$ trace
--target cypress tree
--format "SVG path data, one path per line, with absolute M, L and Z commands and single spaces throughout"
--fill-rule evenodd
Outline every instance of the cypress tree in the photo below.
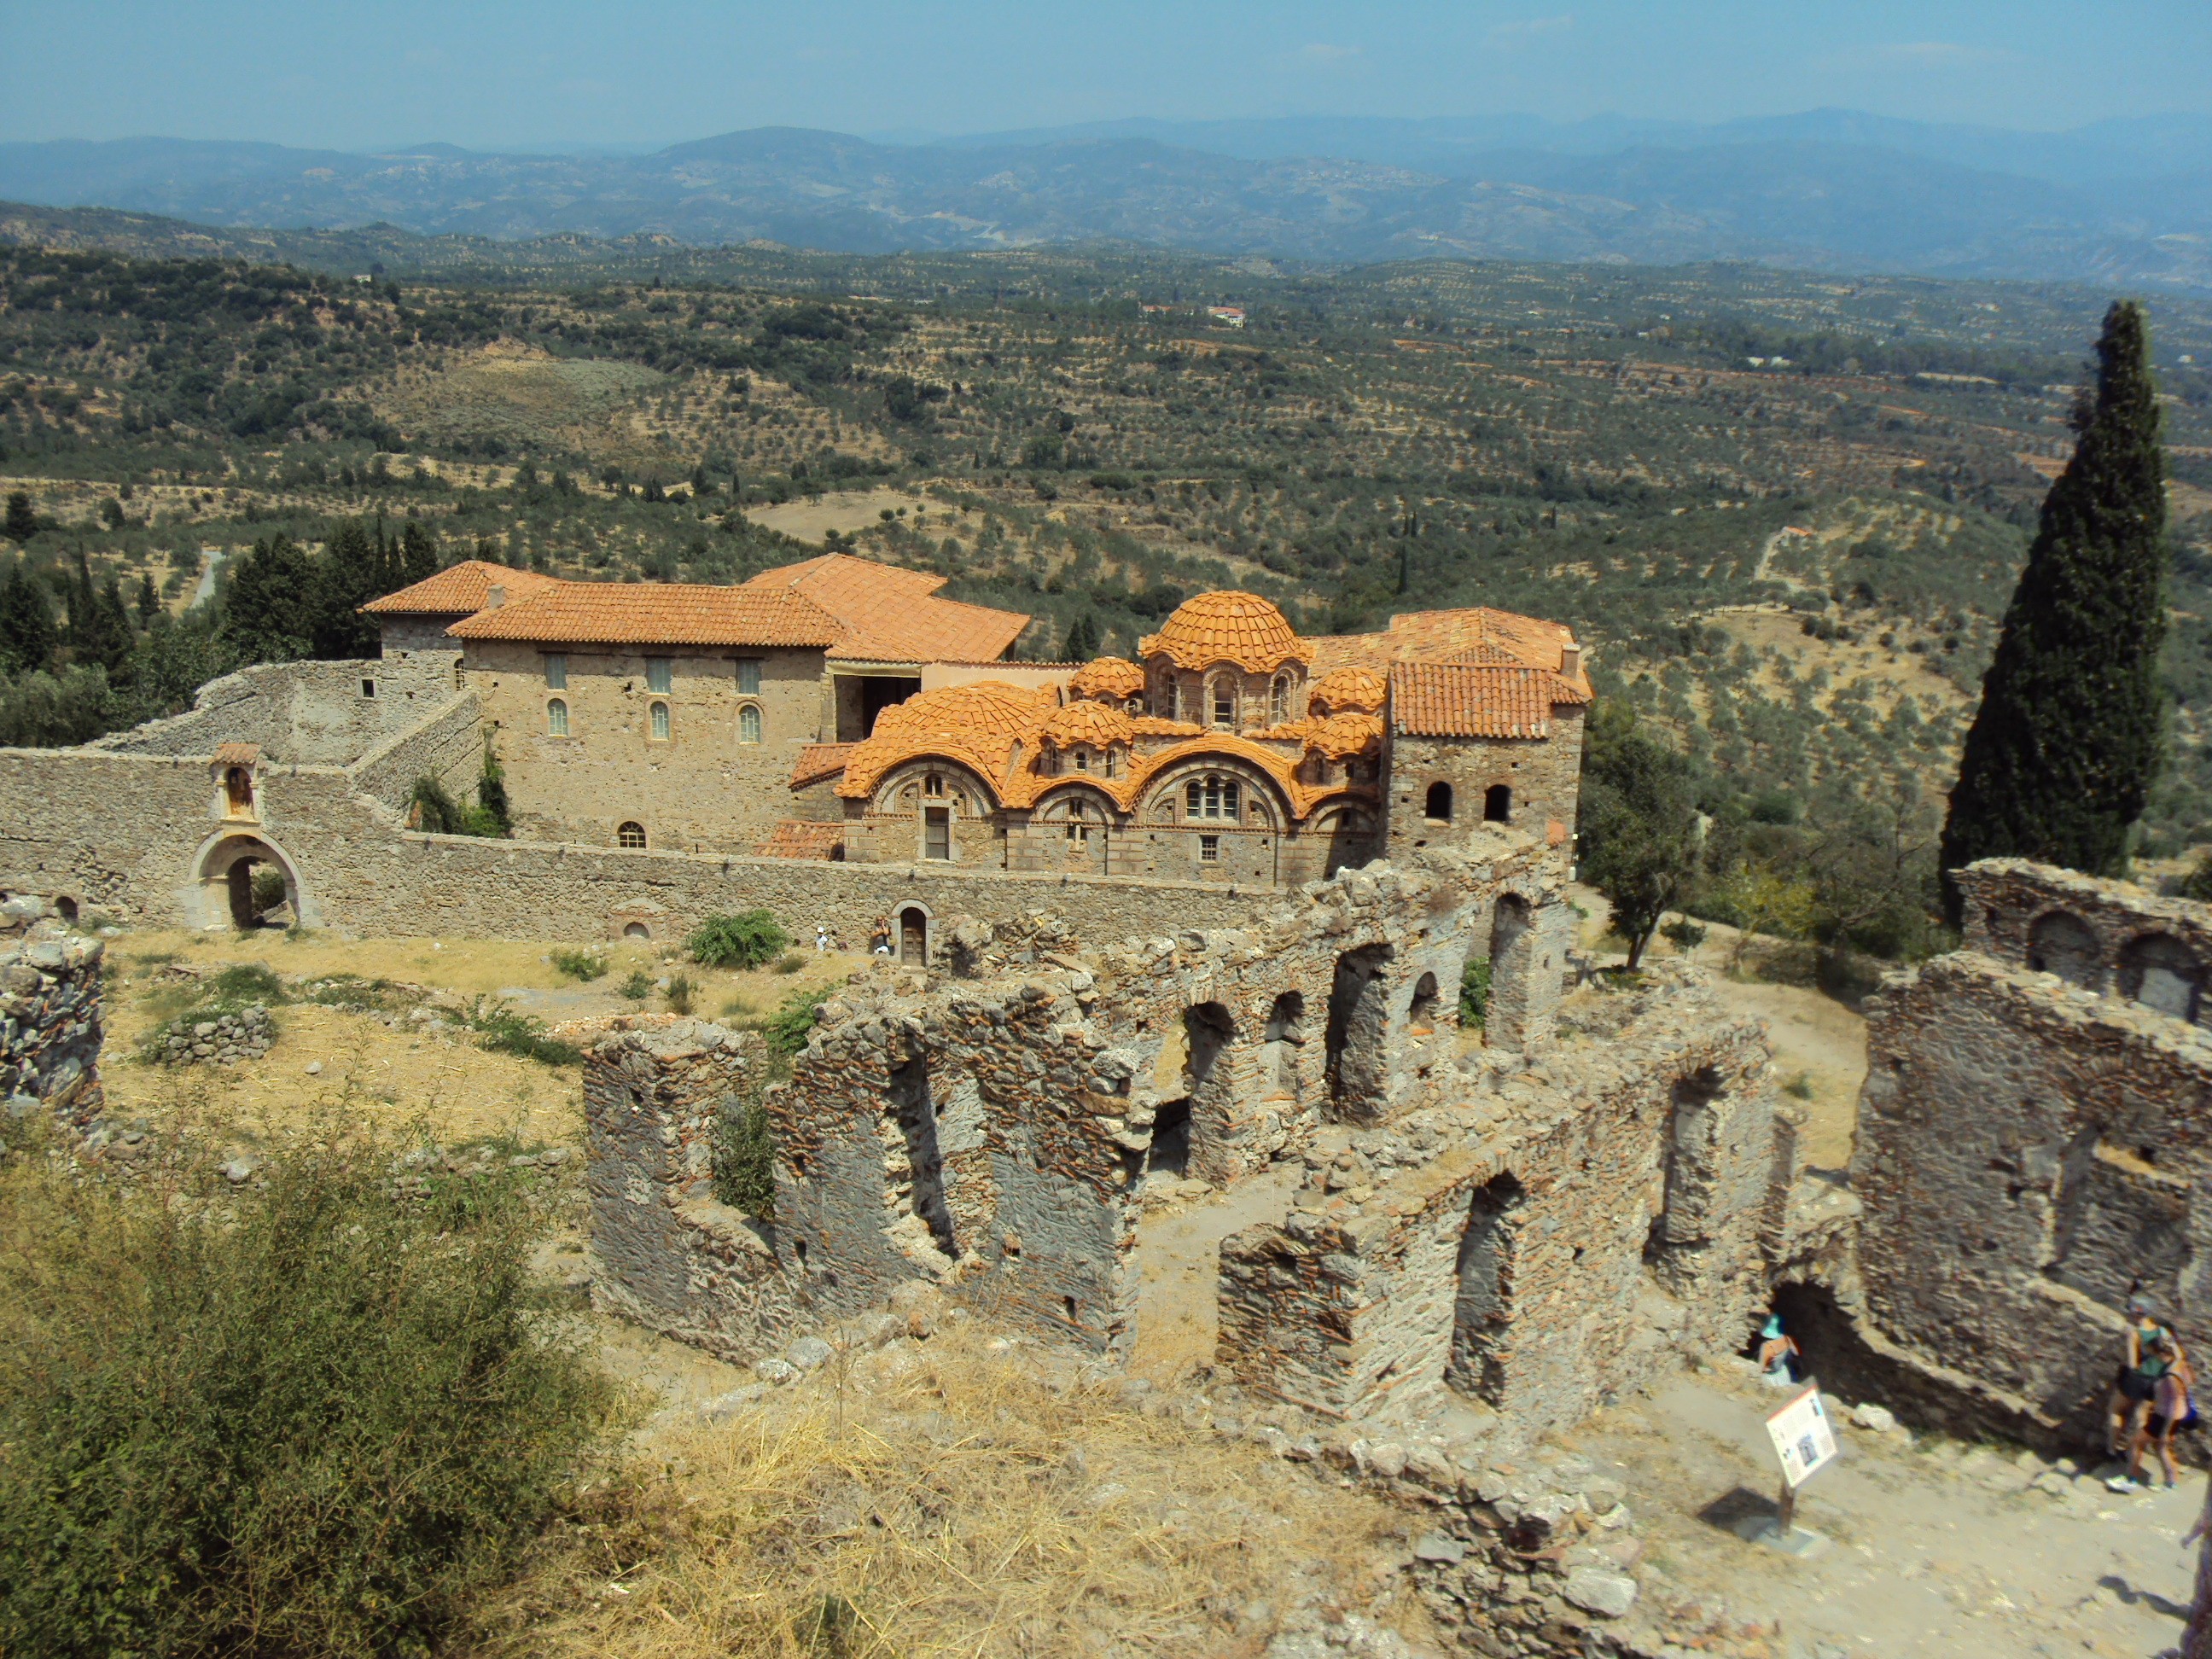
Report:
M 258 541 L 251 553 L 234 568 L 226 585 L 223 634 L 231 650 L 242 663 L 286 661 L 305 656 L 308 651 L 310 564 L 304 552 L 282 532 Z
M 330 659 L 365 658 L 377 654 L 379 634 L 368 618 L 359 615 L 358 606 L 400 586 L 391 579 L 395 562 L 380 518 L 373 534 L 359 520 L 346 520 L 336 526 L 313 571 L 310 640 L 315 657 Z
M 395 577 L 395 587 L 410 586 L 437 574 L 442 565 L 435 538 L 422 525 L 410 520 L 404 531 Z
M 2158 769 L 2164 695 L 2156 664 L 2164 632 L 2164 467 L 2145 314 L 2140 304 L 2118 301 L 2108 310 L 2097 348 L 2098 378 L 2075 410 L 2076 451 L 2044 501 L 2038 533 L 2011 600 L 1951 798 L 1941 854 L 1946 914 L 1956 926 L 1962 901 L 1949 872 L 1983 857 L 2022 856 L 2100 876 L 2118 873 Z
M 21 562 L 14 562 L 4 580 L 0 581 L 0 670 L 17 674 L 46 669 L 58 637 L 51 604 L 45 585 L 31 576 Z

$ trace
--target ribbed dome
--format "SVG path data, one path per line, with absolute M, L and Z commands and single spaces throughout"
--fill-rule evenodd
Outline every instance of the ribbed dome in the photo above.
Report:
M 885 708 L 878 715 L 871 737 L 983 737 L 1017 734 L 1031 726 L 1051 692 L 987 681 L 934 690 Z
M 1135 734 L 1130 717 L 1120 708 L 1096 701 L 1076 701 L 1057 709 L 1045 719 L 1040 729 L 1042 738 L 1060 748 L 1083 743 L 1103 749 L 1112 743 L 1128 743 Z
M 1309 698 L 1309 709 L 1325 715 L 1348 711 L 1375 713 L 1383 708 L 1389 686 L 1382 675 L 1369 668 L 1346 667 L 1328 674 L 1311 687 Z
M 1074 697 L 1119 701 L 1142 694 L 1147 682 L 1144 670 L 1135 663 L 1119 657 L 1101 657 L 1085 665 L 1070 678 L 1069 689 Z
M 1142 655 L 1164 654 L 1179 667 L 1195 671 L 1223 661 L 1254 672 L 1268 672 L 1287 659 L 1304 660 L 1308 651 L 1281 612 L 1273 605 L 1257 595 L 1237 591 L 1221 591 L 1196 595 L 1170 615 L 1158 633 L 1139 642 Z

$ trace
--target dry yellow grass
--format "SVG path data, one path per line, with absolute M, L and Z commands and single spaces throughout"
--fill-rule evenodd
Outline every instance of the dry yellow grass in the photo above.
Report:
M 1346 1604 L 1373 1594 L 1376 1546 L 1407 1524 L 1403 1514 L 1182 1421 L 1164 1392 L 1149 1413 L 1114 1383 L 1084 1383 L 1033 1349 L 986 1341 L 973 1328 L 866 1356 L 720 1426 L 693 1420 L 655 1433 L 627 1473 L 586 1497 L 539 1563 L 489 1618 L 483 1646 L 493 1654 L 653 1659 L 840 1655 L 848 1659 L 1101 1653 L 1253 1656 L 1303 1588 Z

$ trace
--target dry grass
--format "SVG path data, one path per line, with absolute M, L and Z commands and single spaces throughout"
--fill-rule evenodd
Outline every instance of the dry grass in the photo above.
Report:
M 495 1654 L 708 1659 L 735 1655 L 855 1658 L 1066 1654 L 1253 1656 L 1302 1588 L 1333 1600 L 1367 1589 L 1377 1540 L 1404 1527 L 1401 1515 L 1182 1420 L 1182 1395 L 1154 1395 L 1148 1412 L 1114 1382 L 1090 1382 L 1036 1349 L 986 1341 L 969 1328 L 864 1356 L 720 1426 L 690 1420 L 657 1433 L 627 1474 L 584 1498 L 544 1559 L 491 1616 L 483 1645 Z

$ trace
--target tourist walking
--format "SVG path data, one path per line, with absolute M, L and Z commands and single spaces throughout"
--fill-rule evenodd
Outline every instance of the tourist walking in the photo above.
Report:
M 1798 1344 L 1787 1334 L 1780 1316 L 1769 1315 L 1763 1328 L 1756 1360 L 1763 1380 L 1768 1386 L 1779 1389 L 1795 1386 L 1799 1380 L 1796 1362 L 1800 1353 Z
M 2106 1486 L 2118 1492 L 2137 1489 L 2136 1471 L 2149 1420 L 2158 1401 L 2160 1381 L 2172 1367 L 2160 1351 L 2162 1344 L 2172 1344 L 2175 1356 L 2180 1352 L 2172 1332 L 2156 1318 L 2153 1304 L 2146 1297 L 2131 1297 L 2121 1364 L 2115 1378 L 2108 1426 L 2108 1455 L 2117 1459 L 2125 1455 L 2130 1462 L 2127 1473 L 2107 1479 Z
M 2153 1358 L 2161 1368 L 2154 1382 L 2154 1395 L 2148 1419 L 2132 1443 L 2128 1479 L 2141 1483 L 2144 1451 L 2155 1445 L 2168 1491 L 2178 1484 L 2178 1468 L 2172 1449 L 2173 1437 L 2194 1420 L 2193 1372 L 2177 1340 L 2169 1332 L 2157 1340 Z

